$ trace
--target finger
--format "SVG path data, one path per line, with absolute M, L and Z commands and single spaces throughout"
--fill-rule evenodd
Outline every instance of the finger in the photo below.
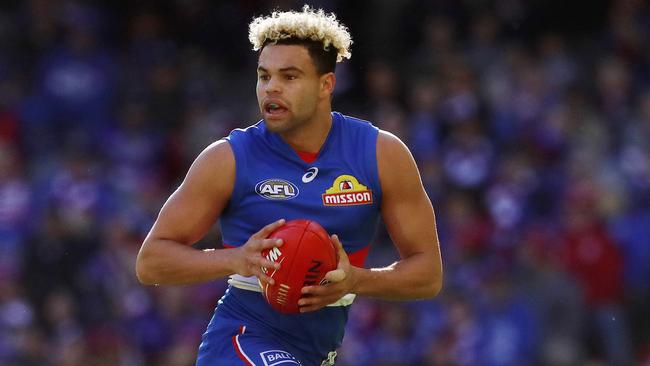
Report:
M 302 297 L 298 302 L 298 306 L 301 307 L 306 307 L 318 305 L 318 304 L 323 303 L 323 298 L 317 297 Z
M 344 280 L 347 276 L 346 272 L 340 268 L 335 270 L 327 272 L 325 276 L 325 279 L 333 283 L 340 282 Z
M 321 297 L 301 298 L 298 303 L 301 312 L 305 312 L 314 311 L 322 308 L 332 303 L 337 302 L 338 298 L 330 296 L 331 297 Z
M 253 238 L 246 243 L 247 253 L 254 253 L 259 254 L 263 251 L 275 247 L 280 247 L 283 243 L 283 239 L 276 238 L 266 239 L 257 239 Z
M 301 306 L 299 301 L 299 311 L 302 313 L 313 311 L 320 309 L 325 306 L 327 305 L 325 304 L 320 302 L 304 301 L 302 305 Z
M 319 285 L 315 286 L 306 286 L 301 289 L 301 296 L 298 302 L 299 307 L 306 306 L 306 307 L 313 306 L 319 306 L 321 307 L 339 300 L 344 294 L 343 288 L 336 284 L 329 284 L 323 286 Z
M 261 230 L 256 233 L 252 235 L 252 237 L 257 238 L 266 238 L 274 231 L 285 223 L 287 221 L 284 219 L 280 219 L 263 227 Z
M 260 261 L 260 265 L 259 266 L 267 269 L 268 270 L 275 270 L 279 269 L 281 265 L 279 262 L 275 262 L 265 259 L 264 259 Z
M 343 291 L 343 287 L 339 284 L 335 283 L 329 283 L 325 285 L 304 286 L 301 290 L 301 294 L 308 297 L 313 296 L 324 297 L 333 296 L 337 296 Z
M 306 296 L 310 296 L 317 295 L 319 286 L 306 286 L 301 289 L 301 293 L 303 297 Z
M 253 257 L 249 258 L 249 262 L 251 266 L 251 267 L 258 268 L 265 268 L 269 270 L 276 270 L 280 268 L 280 262 L 275 262 L 261 256 L 257 256 L 259 257 Z
M 337 253 L 343 251 L 344 251 L 342 244 L 339 239 L 337 234 L 333 234 L 330 238 L 335 247 L 337 251 Z
M 338 262 L 338 268 L 341 268 L 341 260 L 345 263 L 349 263 L 349 260 L 341 242 L 340 241 L 338 237 L 339 236 L 335 234 L 331 236 L 331 240 L 335 247 L 337 251 Z
M 300 314 L 301 313 L 303 313 L 315 311 L 320 309 L 324 306 L 309 305 L 311 306 L 307 306 L 299 307 Z
M 259 281 L 263 283 L 267 283 L 271 285 L 275 284 L 275 283 L 274 279 L 267 275 L 262 272 L 261 269 L 255 269 L 251 272 L 259 279 Z
M 259 246 L 260 246 L 259 250 L 269 249 L 273 247 L 279 247 L 283 244 L 283 240 L 278 238 L 274 238 L 270 239 L 265 239 L 259 240 Z

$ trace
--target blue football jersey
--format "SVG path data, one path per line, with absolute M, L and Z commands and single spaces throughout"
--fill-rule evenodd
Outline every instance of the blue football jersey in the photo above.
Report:
M 376 151 L 378 129 L 368 122 L 333 112 L 331 129 L 315 161 L 308 163 L 277 134 L 267 130 L 263 120 L 245 129 L 236 129 L 226 138 L 235 154 L 236 178 L 231 198 L 220 218 L 223 243 L 228 246 L 239 247 L 264 226 L 279 219 L 309 219 L 319 223 L 331 234 L 337 234 L 354 265 L 362 266 L 369 245 L 375 233 L 380 216 L 381 190 L 378 173 Z M 318 359 L 325 359 L 329 353 L 340 346 L 347 317 L 348 306 L 327 307 L 316 312 L 289 315 L 276 312 L 266 302 L 261 293 L 235 288 L 231 286 L 221 300 L 204 336 L 200 351 L 210 348 L 211 336 L 217 337 L 219 322 L 234 322 L 254 333 L 273 338 L 305 364 L 313 364 Z

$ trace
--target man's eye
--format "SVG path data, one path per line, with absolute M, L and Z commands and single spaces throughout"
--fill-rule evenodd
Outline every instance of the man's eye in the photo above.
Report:
M 293 80 L 297 79 L 297 76 L 293 75 L 286 75 L 285 79 L 286 78 L 288 80 Z
M 267 75 L 259 75 L 258 77 L 259 79 L 265 81 L 267 81 L 271 78 Z

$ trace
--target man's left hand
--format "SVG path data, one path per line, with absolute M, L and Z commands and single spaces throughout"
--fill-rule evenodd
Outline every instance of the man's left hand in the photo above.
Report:
M 332 235 L 331 240 L 337 250 L 338 262 L 337 269 L 326 273 L 325 278 L 329 282 L 323 285 L 307 286 L 302 288 L 302 296 L 298 303 L 299 304 L 301 313 L 318 310 L 337 301 L 348 293 L 353 293 L 355 278 L 353 268 L 350 264 L 348 257 L 337 235 Z

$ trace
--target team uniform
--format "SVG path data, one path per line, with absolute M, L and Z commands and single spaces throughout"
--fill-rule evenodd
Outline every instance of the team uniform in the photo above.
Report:
M 236 166 L 235 185 L 229 202 L 220 218 L 223 242 L 228 246 L 236 247 L 245 244 L 251 236 L 264 226 L 279 219 L 310 219 L 318 222 L 331 234 L 338 235 L 353 265 L 362 267 L 379 220 L 381 192 L 377 166 L 376 149 L 378 130 L 371 123 L 333 112 L 331 129 L 319 153 L 313 161 L 306 161 L 277 134 L 267 130 L 263 120 L 248 128 L 235 130 L 226 138 L 233 150 Z M 220 300 L 199 346 L 197 365 L 256 365 L 260 366 L 321 365 L 332 365 L 336 349 L 341 345 L 349 307 L 355 295 L 347 295 L 336 303 L 314 312 L 286 315 L 273 310 L 263 297 L 257 278 L 232 275 L 229 288 Z

